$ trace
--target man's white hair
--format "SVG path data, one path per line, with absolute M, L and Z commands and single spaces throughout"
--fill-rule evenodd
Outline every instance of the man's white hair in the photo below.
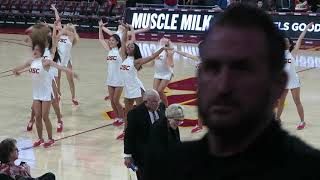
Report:
M 160 98 L 159 94 L 156 90 L 152 89 L 147 89 L 149 90 L 146 90 L 143 97 L 143 101 L 146 101 L 152 97 L 156 97 Z

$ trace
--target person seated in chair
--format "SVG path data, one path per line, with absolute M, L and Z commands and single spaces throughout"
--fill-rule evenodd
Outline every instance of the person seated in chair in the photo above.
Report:
M 19 150 L 16 145 L 17 141 L 15 139 L 7 138 L 0 143 L 0 168 L 1 180 L 3 176 L 4 177 L 8 179 L 13 178 L 11 179 L 22 180 L 33 180 L 36 178 L 32 178 L 30 171 L 30 167 L 27 163 L 23 162 L 21 162 L 21 164 L 17 166 L 14 162 L 18 159 L 19 154 Z M 55 180 L 55 175 L 51 173 L 47 173 L 42 176 L 35 179 L 42 180 Z

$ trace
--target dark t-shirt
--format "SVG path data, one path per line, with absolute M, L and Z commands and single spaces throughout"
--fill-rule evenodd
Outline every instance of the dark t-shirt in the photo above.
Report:
M 273 122 L 265 131 L 245 152 L 229 157 L 217 157 L 213 156 L 208 153 L 208 144 L 207 136 L 198 141 L 183 143 L 177 146 L 172 152 L 167 154 L 165 159 L 161 162 L 154 162 L 155 168 L 165 168 L 162 170 L 168 172 L 155 175 L 151 175 L 149 180 L 166 179 L 171 180 L 279 180 L 320 180 L 320 172 L 318 169 L 320 162 L 320 152 L 307 145 L 295 137 L 291 136 L 280 127 L 276 122 Z

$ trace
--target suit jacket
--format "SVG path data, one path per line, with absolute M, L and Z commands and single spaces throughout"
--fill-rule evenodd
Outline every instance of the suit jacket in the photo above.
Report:
M 156 150 L 154 151 L 159 151 L 164 150 L 165 152 L 169 148 L 176 145 L 176 144 L 181 142 L 180 139 L 180 137 L 179 128 L 178 128 L 175 130 L 172 129 L 169 124 L 167 118 L 165 118 L 155 122 L 150 133 L 150 138 L 149 145 L 148 149 L 151 149 L 151 151 Z
M 168 157 L 169 149 L 173 148 L 180 143 L 181 143 L 180 138 L 179 127 L 175 130 L 171 128 L 167 120 L 168 119 L 164 119 L 165 122 L 157 121 L 154 125 L 150 136 L 149 145 L 148 144 L 145 160 L 145 170 L 143 175 L 145 179 L 150 180 L 151 180 L 153 175 L 159 174 L 159 172 L 161 172 L 161 176 L 165 177 L 169 176 L 168 172 L 170 171 L 165 164 L 152 163 L 154 162 L 165 161 Z
M 153 125 L 151 121 L 149 113 L 147 108 L 144 103 L 142 103 L 130 111 L 129 112 L 127 118 L 128 122 L 127 127 L 125 131 L 124 144 L 124 153 L 127 154 L 131 154 L 137 166 L 143 166 L 144 162 L 145 152 L 147 146 L 149 142 L 149 138 Z M 159 118 L 157 121 L 161 121 L 162 122 L 165 117 L 165 107 L 163 103 L 160 103 L 160 105 L 157 111 Z

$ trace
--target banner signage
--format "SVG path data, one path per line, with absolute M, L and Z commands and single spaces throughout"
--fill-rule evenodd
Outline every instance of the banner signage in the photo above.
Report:
M 179 9 L 175 10 L 165 9 L 137 8 L 130 8 L 126 10 L 126 15 L 125 19 L 127 23 L 132 24 L 135 29 L 151 27 L 151 33 L 157 33 L 162 32 L 168 34 L 180 34 L 203 35 L 210 25 L 210 23 L 213 19 L 218 17 L 220 13 L 208 10 L 187 10 Z M 306 39 L 315 40 L 320 40 L 320 16 L 313 14 L 276 13 L 271 15 L 275 25 L 281 30 L 285 32 L 285 34 L 294 39 L 297 39 L 302 31 L 306 28 L 307 24 L 314 21 L 314 24 L 308 31 L 306 35 Z

